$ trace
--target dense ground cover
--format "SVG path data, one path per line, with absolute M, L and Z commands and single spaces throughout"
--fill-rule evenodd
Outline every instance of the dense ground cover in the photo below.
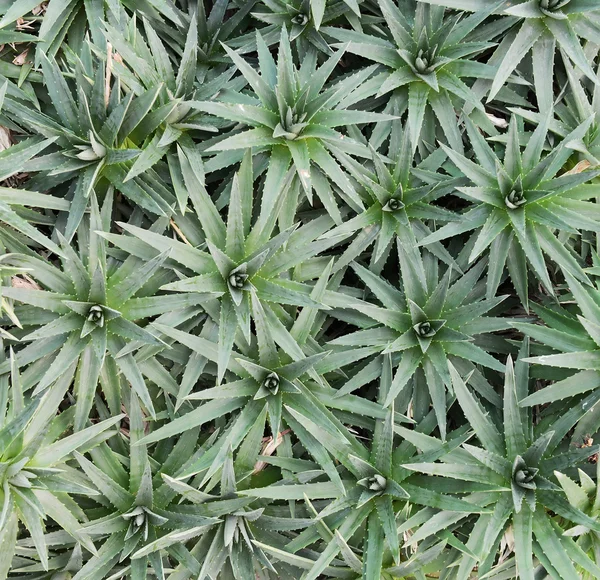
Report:
M 597 479 L 600 427 L 600 259 L 598 246 L 600 182 L 600 6 L 597 0 L 215 0 L 0 0 L 0 579 L 288 579 L 600 579 L 600 490 Z

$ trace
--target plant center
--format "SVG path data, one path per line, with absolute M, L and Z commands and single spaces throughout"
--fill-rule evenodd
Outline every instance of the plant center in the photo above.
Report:
M 568 4 L 571 0 L 539 0 L 539 7 L 542 11 L 547 12 L 552 12 L 558 10 Z
M 126 513 L 121 515 L 122 518 L 129 522 L 129 526 L 126 536 L 126 540 L 141 530 L 145 540 L 147 541 L 149 525 L 157 526 L 161 526 L 166 523 L 167 519 L 155 513 L 145 506 L 136 506 Z
M 526 203 L 524 193 L 521 188 L 513 186 L 513 188 L 505 198 L 505 203 L 506 207 L 512 210 L 516 209 Z
M 87 316 L 87 321 L 91 322 L 100 327 L 103 327 L 104 323 L 104 311 L 101 305 L 94 305 L 90 307 Z
M 271 394 L 277 394 L 280 384 L 280 380 L 278 376 L 275 372 L 271 372 L 264 380 L 262 384 Z
M 235 289 L 243 289 L 244 286 L 248 278 L 248 275 L 241 272 L 233 272 L 228 276 L 228 280 L 229 286 Z
M 4 477 L 2 477 L 2 473 L 0 471 L 0 487 L 2 486 L 3 480 L 10 485 L 14 487 L 28 489 L 32 487 L 32 480 L 38 478 L 36 474 L 24 469 L 23 468 L 30 459 L 26 457 L 12 464 L 5 468 Z
M 292 107 L 287 107 L 285 114 L 282 114 L 280 118 L 280 122 L 274 130 L 273 135 L 275 137 L 283 137 L 287 140 L 295 140 L 300 134 L 307 124 L 305 121 L 307 117 L 307 113 L 299 113 Z
M 302 26 L 306 25 L 309 20 L 309 16 L 307 14 L 303 13 L 298 13 L 297 15 L 293 16 L 291 20 L 293 24 L 298 24 L 296 25 Z
M 417 335 L 422 338 L 429 338 L 433 337 L 436 333 L 435 329 L 429 321 L 425 321 L 415 325 L 413 327 Z
M 377 492 L 381 492 L 385 490 L 387 485 L 387 482 L 386 478 L 379 474 L 376 474 L 370 477 L 364 482 L 364 486 L 368 488 L 369 490 Z
M 532 490 L 536 489 L 535 478 L 539 470 L 536 468 L 531 468 L 527 466 L 525 462 L 521 457 L 518 456 L 513 467 L 513 481 L 517 486 L 528 490 Z
M 383 208 L 384 211 L 393 212 L 398 211 L 405 207 L 405 204 L 399 199 L 395 198 L 391 198 L 385 205 Z
M 428 49 L 419 49 L 416 58 L 415 56 L 414 67 L 417 73 L 424 74 L 432 73 L 435 68 L 435 55 L 437 50 L 437 46 L 432 47 L 434 48 Z

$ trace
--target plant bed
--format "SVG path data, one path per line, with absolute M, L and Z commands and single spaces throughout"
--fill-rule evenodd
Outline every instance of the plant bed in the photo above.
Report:
M 600 411 L 600 259 L 598 246 L 600 183 L 600 4 L 595 0 L 215 0 L 57 0 L 0 2 L 0 580 L 130 580 L 505 579 L 600 579 L 600 490 L 598 483 Z

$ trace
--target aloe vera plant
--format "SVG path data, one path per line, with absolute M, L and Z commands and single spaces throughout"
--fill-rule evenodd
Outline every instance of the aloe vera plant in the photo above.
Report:
M 473 138 L 479 140 L 478 164 L 449 149 L 445 149 L 452 161 L 463 170 L 474 185 L 459 188 L 460 193 L 475 203 L 461 224 L 450 223 L 421 241 L 423 245 L 446 238 L 458 230 L 467 231 L 474 230 L 474 241 L 469 260 L 473 261 L 487 250 L 494 256 L 493 267 L 489 269 L 487 296 L 493 296 L 498 288 L 506 264 L 517 293 L 526 306 L 528 301 L 528 265 L 548 293 L 553 294 L 552 284 L 544 258 L 544 253 L 568 274 L 585 282 L 586 277 L 574 255 L 558 241 L 555 231 L 574 231 L 570 219 L 595 220 L 593 203 L 587 201 L 586 192 L 593 194 L 597 186 L 587 183 L 597 175 L 596 169 L 557 176 L 564 159 L 572 156 L 572 150 L 564 148 L 571 139 L 581 138 L 586 133 L 591 119 L 579 126 L 549 153 L 543 154 L 544 143 L 548 129 L 546 122 L 539 124 L 522 152 L 519 144 L 516 121 L 512 119 L 509 129 L 503 163 L 485 142 L 476 136 L 476 129 L 472 129 Z
M 7 362 L 10 366 L 10 381 L 3 380 L 3 394 L 2 419 L 0 426 L 0 441 L 2 452 L 0 459 L 2 510 L 0 514 L 0 536 L 3 545 L 13 548 L 17 544 L 19 520 L 30 533 L 37 556 L 44 568 L 49 569 L 48 549 L 45 537 L 45 521 L 50 517 L 77 542 L 93 553 L 96 549 L 89 535 L 80 529 L 80 519 L 85 519 L 85 514 L 72 499 L 72 494 L 91 496 L 98 494 L 91 482 L 66 463 L 67 456 L 81 447 L 89 448 L 112 435 L 109 429 L 119 422 L 121 415 L 103 421 L 67 437 L 59 438 L 73 422 L 73 413 L 56 416 L 53 410 L 55 402 L 63 397 L 73 375 L 73 365 L 69 370 L 70 376 L 57 381 L 43 397 L 29 397 L 24 393 L 21 377 L 13 354 Z
M 500 539 L 505 525 L 510 521 L 515 540 L 516 567 L 520 578 L 534 578 L 533 553 L 557 575 L 566 578 L 578 577 L 574 564 L 578 564 L 589 571 L 596 570 L 596 564 L 570 543 L 561 540 L 562 531 L 548 515 L 545 509 L 574 522 L 595 527 L 596 523 L 583 512 L 565 500 L 559 487 L 551 481 L 553 458 L 548 455 L 556 444 L 556 431 L 549 427 L 545 430 L 534 430 L 531 414 L 523 414 L 517 403 L 528 391 L 526 366 L 521 360 L 518 372 L 509 358 L 505 376 L 502 429 L 491 419 L 455 369 L 451 368 L 452 378 L 456 396 L 475 431 L 481 447 L 463 443 L 462 449 L 453 451 L 439 463 L 420 463 L 404 464 L 405 468 L 436 476 L 462 479 L 482 483 L 498 489 L 492 493 L 493 516 L 481 516 L 475 526 L 480 533 L 473 533 L 467 545 L 481 560 L 479 572 L 486 571 L 491 565 L 488 552 Z M 469 554 L 461 557 L 459 573 L 468 573 L 474 562 Z M 577 457 L 577 453 L 566 456 L 564 466 L 568 467 Z M 460 461 L 461 454 L 471 458 L 475 461 Z M 584 449 L 585 454 L 592 454 L 595 449 Z
M 76 383 L 78 402 L 75 422 L 77 430 L 84 426 L 91 407 L 101 372 L 120 372 L 127 376 L 149 412 L 154 415 L 154 406 L 138 366 L 131 352 L 140 344 L 162 345 L 157 336 L 135 322 L 172 310 L 172 305 L 165 308 L 159 296 L 144 296 L 143 287 L 156 288 L 156 280 L 164 280 L 159 270 L 167 255 L 162 254 L 139 270 L 140 262 L 133 257 L 108 276 L 105 243 L 94 229 L 102 227 L 103 218 L 96 204 L 86 233 L 91 236 L 90 247 L 80 247 L 79 256 L 61 236 L 64 255 L 61 269 L 47 264 L 38 258 L 22 254 L 9 254 L 10 263 L 23 266 L 27 264 L 31 275 L 44 286 L 34 289 L 4 288 L 3 295 L 34 308 L 26 308 L 30 314 L 22 325 L 25 332 L 23 340 L 30 341 L 30 348 L 20 352 L 16 359 L 19 366 L 37 362 L 35 395 L 41 393 L 59 378 L 76 361 L 78 365 Z M 106 393 L 108 405 L 116 413 L 120 407 L 120 391 L 117 379 Z M 202 296 L 191 294 L 183 297 L 181 308 L 198 302 Z M 51 315 L 36 317 L 35 309 Z
M 513 21 L 514 27 L 511 34 L 507 35 L 497 49 L 500 59 L 497 71 L 490 89 L 488 99 L 492 100 L 521 61 L 530 51 L 534 63 L 533 74 L 539 108 L 544 111 L 551 104 L 552 84 L 555 50 L 560 50 L 595 84 L 598 80 L 581 46 L 580 39 L 592 40 L 598 25 L 598 7 L 592 2 L 585 0 L 523 0 L 515 4 L 511 2 L 500 2 L 493 7 L 497 13 L 503 14 Z M 436 5 L 447 5 L 453 8 L 463 8 L 476 13 L 487 12 L 491 3 L 483 2 L 432 0 L 424 0 L 428 3 Z
M 317 69 L 316 54 L 304 61 L 298 70 L 294 64 L 288 33 L 282 28 L 277 64 L 270 54 L 262 37 L 257 31 L 257 43 L 262 69 L 259 75 L 241 57 L 230 50 L 229 54 L 253 89 L 254 95 L 242 100 L 234 97 L 233 102 L 201 102 L 194 105 L 200 110 L 253 127 L 219 141 L 208 150 L 225 152 L 253 147 L 270 149 L 269 165 L 261 205 L 264 214 L 275 204 L 280 182 L 292 164 L 304 192 L 310 199 L 313 187 L 312 166 L 316 165 L 322 174 L 335 181 L 350 201 L 361 205 L 357 193 L 333 155 L 339 152 L 365 156 L 369 153 L 364 145 L 336 131 L 336 127 L 393 119 L 390 115 L 345 108 L 342 103 L 353 91 L 357 91 L 373 72 L 375 68 L 365 68 L 335 84 L 326 84 L 333 69 L 343 55 L 340 50 Z M 222 163 L 231 158 L 221 154 Z
M 378 75 L 368 81 L 372 94 L 385 95 L 389 98 L 387 109 L 401 115 L 407 109 L 412 147 L 416 148 L 425 125 L 427 134 L 424 138 L 435 138 L 434 128 L 440 127 L 451 147 L 460 151 L 463 145 L 456 121 L 455 102 L 467 103 L 473 107 L 484 109 L 479 100 L 464 82 L 467 78 L 493 78 L 496 69 L 482 62 L 477 62 L 474 56 L 495 46 L 491 40 L 504 29 L 490 30 L 489 41 L 470 40 L 469 37 L 493 10 L 493 5 L 459 21 L 456 16 L 446 16 L 445 8 L 431 7 L 424 3 L 413 4 L 415 11 L 406 11 L 390 1 L 383 1 L 381 7 L 389 38 L 357 32 L 350 35 L 337 28 L 327 32 L 343 42 L 351 41 L 347 50 L 388 67 L 389 72 Z M 435 124 L 425 123 L 426 117 Z
M 483 316 L 505 299 L 501 296 L 488 300 L 480 296 L 477 300 L 472 293 L 481 272 L 479 268 L 474 268 L 453 282 L 451 268 L 438 280 L 432 263 L 422 259 L 418 251 L 408 252 L 398 243 L 398 249 L 404 293 L 400 292 L 385 280 L 377 277 L 367 269 L 357 264 L 352 267 L 383 306 L 358 301 L 352 305 L 357 311 L 378 322 L 380 326 L 374 328 L 372 323 L 363 323 L 366 328 L 333 340 L 332 344 L 357 346 L 369 345 L 378 346 L 385 353 L 401 353 L 401 357 L 393 362 L 397 367 L 393 381 L 382 402 L 386 407 L 405 390 L 420 389 L 423 372 L 431 401 L 437 417 L 442 438 L 446 435 L 446 404 L 445 387 L 451 386 L 450 365 L 452 361 L 469 371 L 476 371 L 474 364 L 497 370 L 501 370 L 501 364 L 472 341 L 478 333 L 506 329 L 506 320 Z M 369 372 L 357 375 L 340 389 L 340 394 L 353 391 L 372 378 Z M 487 399 L 494 400 L 496 395 L 483 378 L 481 384 Z M 375 360 L 369 371 L 376 373 L 381 363 Z

